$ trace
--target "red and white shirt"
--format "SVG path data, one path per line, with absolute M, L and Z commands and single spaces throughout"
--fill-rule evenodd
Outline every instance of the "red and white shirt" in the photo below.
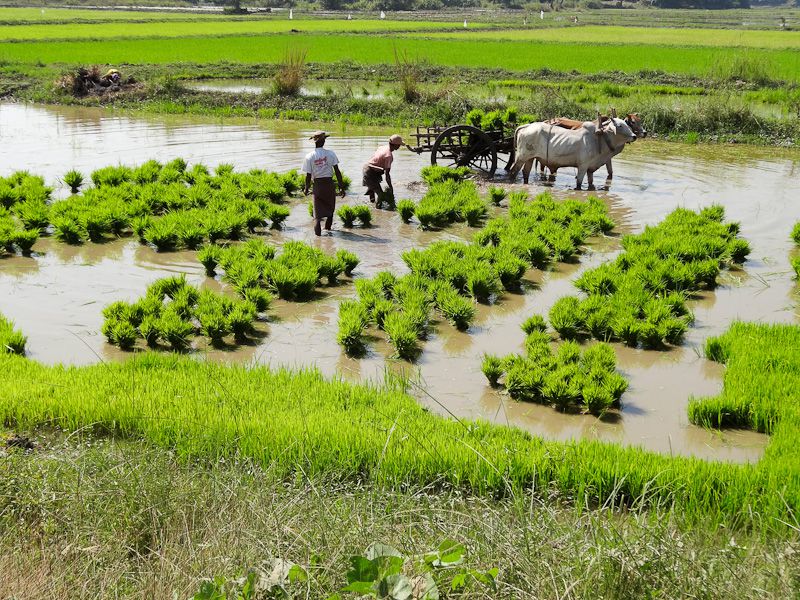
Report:
M 339 164 L 338 158 L 334 152 L 323 148 L 316 148 L 306 156 L 302 165 L 301 172 L 312 174 L 312 179 L 325 178 L 333 178 L 333 167 Z

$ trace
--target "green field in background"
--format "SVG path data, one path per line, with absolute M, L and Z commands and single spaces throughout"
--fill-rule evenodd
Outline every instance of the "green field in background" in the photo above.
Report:
M 124 64 L 214 63 L 224 61 L 247 63 L 275 62 L 281 60 L 288 48 L 302 48 L 308 51 L 307 60 L 311 62 L 332 62 L 346 60 L 368 64 L 394 64 L 396 51 L 407 53 L 409 57 L 439 65 L 506 69 L 520 71 L 547 68 L 560 71 L 597 72 L 655 70 L 686 75 L 707 75 L 742 56 L 741 50 L 725 48 L 669 47 L 654 45 L 589 45 L 577 43 L 559 43 L 409 38 L 404 36 L 316 35 L 273 34 L 261 37 L 217 37 L 159 40 L 146 39 L 136 40 L 0 43 L 0 60 L 25 63 Z M 788 50 L 750 49 L 747 53 L 748 58 L 761 64 L 769 77 L 794 81 L 800 80 L 800 52 Z

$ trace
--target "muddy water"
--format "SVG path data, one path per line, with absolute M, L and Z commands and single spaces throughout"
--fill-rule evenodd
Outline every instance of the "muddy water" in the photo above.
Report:
M 592 240 L 578 265 L 560 265 L 550 272 L 529 271 L 523 294 L 506 294 L 494 307 L 481 306 L 474 326 L 465 334 L 438 323 L 415 366 L 385 358 L 391 353 L 385 341 L 375 339 L 365 359 L 346 358 L 334 341 L 338 300 L 355 295 L 351 283 L 323 289 L 318 301 L 304 304 L 276 303 L 259 341 L 234 351 L 213 351 L 212 358 L 293 366 L 314 364 L 325 373 L 353 379 L 381 379 L 387 370 L 405 372 L 418 382 L 414 394 L 434 411 L 513 424 L 557 440 L 581 437 L 618 441 L 663 452 L 729 460 L 757 460 L 768 439 L 749 432 L 710 433 L 687 423 L 686 405 L 690 395 L 715 395 L 721 388 L 721 367 L 700 358 L 702 343 L 709 336 L 723 332 L 734 318 L 775 322 L 795 322 L 795 286 L 790 276 L 788 231 L 800 217 L 800 205 L 791 201 L 793 184 L 800 171 L 799 152 L 739 148 L 666 145 L 651 141 L 638 142 L 615 160 L 615 178 L 609 189 L 597 193 L 607 202 L 621 232 L 637 231 L 658 221 L 677 206 L 696 208 L 717 202 L 725 205 L 729 218 L 739 221 L 754 250 L 744 269 L 726 275 L 722 286 L 693 304 L 697 320 L 682 347 L 666 352 L 647 352 L 618 347 L 620 367 L 631 383 L 620 414 L 602 421 L 588 416 L 562 415 L 548 408 L 514 402 L 487 386 L 479 368 L 481 354 L 522 351 L 524 337 L 518 325 L 533 312 L 545 313 L 558 296 L 574 292 L 571 281 L 583 270 L 607 260 L 620 250 L 617 237 Z M 277 125 L 248 120 L 222 124 L 182 118 L 132 118 L 91 110 L 0 105 L 0 173 L 26 167 L 53 182 L 70 167 L 87 173 L 100 165 L 179 157 L 212 165 L 230 161 L 240 168 L 295 169 L 308 148 L 308 128 L 295 124 Z M 99 332 L 102 307 L 113 300 L 138 298 L 150 282 L 169 273 L 186 272 L 191 282 L 225 289 L 222 283 L 206 278 L 192 252 L 158 254 L 129 239 L 77 248 L 42 239 L 35 257 L 0 259 L 0 311 L 13 318 L 29 337 L 29 356 L 50 363 L 86 364 L 125 356 L 105 343 Z M 467 238 L 471 231 L 463 226 L 435 235 L 401 223 L 394 213 L 376 211 L 374 228 L 343 231 L 316 240 L 310 231 L 305 201 L 296 200 L 284 231 L 269 233 L 268 240 L 303 239 L 327 251 L 347 247 L 363 259 L 355 274 L 364 277 L 384 268 L 404 272 L 400 252 L 445 237 Z M 328 145 L 339 155 L 345 173 L 358 182 L 360 165 L 386 136 L 386 131 L 336 130 Z M 419 198 L 423 192 L 417 174 L 428 158 L 401 151 L 397 156 L 393 173 L 399 197 Z M 564 169 L 551 187 L 558 196 L 569 196 L 574 174 Z M 362 202 L 357 184 L 345 202 Z M 543 183 L 533 183 L 531 192 L 546 189 Z

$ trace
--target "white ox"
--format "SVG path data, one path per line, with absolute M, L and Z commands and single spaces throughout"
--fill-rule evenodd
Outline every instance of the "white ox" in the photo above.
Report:
M 590 121 L 584 122 L 582 128 L 571 130 L 550 124 L 539 122 L 518 127 L 515 132 L 514 142 L 515 150 L 515 161 L 509 173 L 512 182 L 522 168 L 524 182 L 528 183 L 530 172 L 535 159 L 553 172 L 562 167 L 577 167 L 576 189 L 581 189 L 584 176 L 588 175 L 588 189 L 594 189 L 593 180 L 594 171 L 608 162 L 614 156 L 621 152 L 626 144 L 635 140 L 636 136 L 624 120 L 617 118 L 610 118 L 601 129 L 596 122 Z

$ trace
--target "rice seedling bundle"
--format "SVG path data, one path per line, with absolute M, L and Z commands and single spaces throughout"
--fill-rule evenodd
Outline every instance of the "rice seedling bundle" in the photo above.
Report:
M 109 342 L 127 350 L 132 349 L 141 337 L 149 347 L 156 347 L 160 341 L 167 343 L 173 350 L 182 350 L 188 347 L 192 336 L 200 333 L 208 338 L 212 345 L 222 345 L 226 337 L 233 333 L 237 342 L 244 341 L 252 329 L 252 324 L 260 311 L 256 303 L 246 300 L 235 300 L 208 290 L 200 291 L 186 282 L 184 276 L 158 280 L 149 286 L 144 297 L 134 303 L 114 302 L 103 310 L 104 322 L 101 330 Z
M 514 192 L 508 196 L 508 215 L 488 220 L 483 229 L 476 233 L 473 239 L 478 245 L 498 248 L 538 268 L 543 268 L 548 262 L 568 260 L 578 252 L 578 248 L 589 236 L 609 232 L 614 226 L 602 201 L 595 197 L 589 197 L 586 202 L 572 199 L 557 203 L 549 192 L 542 193 L 529 202 L 525 192 Z
M 25 348 L 27 341 L 27 337 L 14 327 L 14 323 L 0 314 L 0 354 L 8 353 L 21 355 L 25 355 Z
M 279 228 L 289 214 L 289 208 L 276 204 L 299 188 L 297 171 L 279 174 L 258 170 L 242 173 L 226 168 L 217 169 L 217 175 L 211 175 L 205 166 L 198 164 L 189 169 L 183 159 L 177 158 L 163 165 L 153 159 L 133 168 L 122 165 L 105 167 L 92 173 L 94 186 L 77 195 L 83 177 L 74 171 L 64 177 L 74 184 L 72 198 L 50 204 L 50 192 L 41 178 L 20 172 L 0 181 L 0 202 L 14 209 L 19 219 L 28 230 L 43 230 L 52 223 L 55 236 L 68 243 L 99 242 L 107 236 L 120 236 L 131 230 L 143 242 L 162 250 L 181 248 L 194 249 L 207 240 L 239 239 L 247 232 L 253 233 L 261 227 Z
M 423 168 L 421 172 L 421 176 L 424 182 L 430 186 L 447 181 L 451 181 L 458 182 L 462 181 L 472 173 L 468 167 L 447 167 L 435 165 L 431 165 Z
M 28 255 L 39 236 L 38 230 L 27 230 L 20 227 L 18 222 L 5 208 L 0 208 L 0 254 L 5 252 L 14 253 L 18 250 L 24 255 Z
M 337 341 L 345 350 L 350 355 L 360 355 L 364 350 L 363 333 L 369 322 L 369 317 L 367 312 L 362 304 L 351 300 L 340 302 L 339 309 L 339 315 L 337 337 Z
M 625 251 L 615 261 L 585 272 L 574 284 L 586 294 L 587 298 L 565 297 L 556 302 L 550 312 L 550 324 L 565 340 L 586 335 L 605 341 L 618 340 L 632 346 L 641 345 L 646 348 L 661 348 L 666 344 L 679 345 L 693 318 L 685 303 L 690 294 L 696 290 L 713 288 L 721 268 L 742 262 L 750 251 L 746 240 L 737 237 L 739 228 L 737 223 L 725 223 L 723 207 L 714 206 L 698 212 L 676 209 L 658 225 L 646 228 L 642 234 L 625 236 L 622 241 Z
M 540 315 L 534 315 L 522 325 L 527 335 L 525 343 L 526 355 L 510 355 L 503 358 L 485 355 L 483 360 L 482 369 L 492 387 L 498 385 L 500 378 L 504 376 L 503 384 L 511 397 L 520 400 L 547 404 L 563 411 L 574 411 L 579 410 L 600 416 L 612 408 L 619 406 L 620 399 L 627 387 L 627 381 L 616 370 L 616 358 L 613 348 L 601 342 L 583 350 L 575 341 L 564 341 L 554 354 L 551 348 L 551 338 L 546 332 L 546 323 Z
M 794 244 L 800 245 L 800 222 L 797 222 L 793 227 L 791 235 L 792 240 L 796 243 Z
M 486 203 L 479 197 L 475 184 L 471 181 L 459 181 L 452 179 L 447 179 L 442 182 L 431 184 L 425 196 L 414 206 L 414 213 L 422 228 L 427 229 L 443 227 L 455 222 L 466 222 L 471 226 L 477 226 L 487 213 Z M 406 204 L 403 209 L 406 214 L 410 211 L 410 207 Z
M 405 199 L 397 203 L 397 211 L 401 218 L 404 223 L 409 223 L 411 219 L 415 213 L 416 204 L 411 200 Z
M 252 298 L 256 304 L 269 303 L 269 291 L 274 291 L 282 298 L 292 300 L 306 300 L 311 297 L 321 278 L 327 278 L 329 284 L 334 284 L 342 273 L 350 276 L 360 260 L 354 253 L 344 250 L 337 251 L 333 256 L 299 241 L 290 241 L 285 243 L 278 254 L 275 247 L 257 239 L 252 239 L 243 243 L 222 248 L 212 245 L 203 246 L 198 253 L 198 259 L 204 266 L 208 274 L 213 276 L 219 266 L 224 270 L 223 278 L 244 298 Z M 261 292 L 268 295 L 260 297 Z

